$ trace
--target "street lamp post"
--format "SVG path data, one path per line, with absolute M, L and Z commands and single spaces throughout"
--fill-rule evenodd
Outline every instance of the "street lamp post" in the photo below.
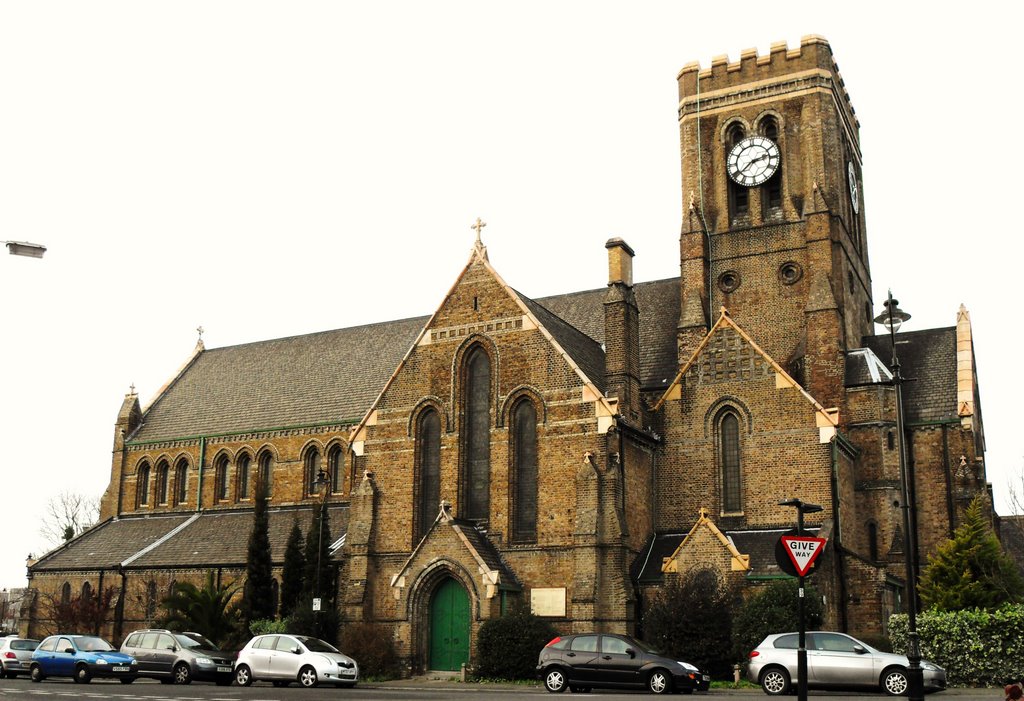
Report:
M 807 701 L 807 662 L 804 575 L 800 574 L 798 578 L 798 618 L 799 622 L 798 643 L 798 664 L 797 677 L 798 701 Z M 804 502 L 797 498 L 777 502 L 782 506 L 790 506 L 796 508 L 797 514 L 797 537 L 802 537 L 804 528 L 804 514 L 821 512 L 824 508 L 820 505 Z
M 896 427 L 901 489 L 901 502 L 904 537 L 904 548 L 908 626 L 907 657 L 909 661 L 907 675 L 909 701 L 923 701 L 924 695 L 923 672 L 921 665 L 921 652 L 916 620 L 917 611 L 916 552 L 916 517 L 913 512 L 912 479 L 906 457 L 902 387 L 904 380 L 896 347 L 895 334 L 902 324 L 912 317 L 900 309 L 890 290 L 884 304 L 885 310 L 873 321 L 883 326 L 889 331 L 892 355 L 891 365 L 896 404 Z
M 38 258 L 42 258 L 47 249 L 44 245 L 29 242 L 9 241 L 3 241 L 8 249 L 9 254 L 27 257 Z
M 314 483 L 318 490 L 323 488 L 323 494 L 320 506 L 320 514 L 318 520 L 318 533 L 317 562 L 314 593 L 316 599 L 322 599 L 320 586 L 321 570 L 322 565 L 321 562 L 323 547 L 323 524 L 326 512 L 327 499 L 330 492 L 331 476 L 323 468 L 319 468 L 316 479 Z M 318 612 L 318 608 L 314 607 L 314 615 Z

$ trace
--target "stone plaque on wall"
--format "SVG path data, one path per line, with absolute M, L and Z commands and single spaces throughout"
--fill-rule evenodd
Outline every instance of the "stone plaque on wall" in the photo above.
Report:
M 531 589 L 531 612 L 537 616 L 564 617 L 566 614 L 566 590 L 563 586 L 562 588 L 537 588 Z

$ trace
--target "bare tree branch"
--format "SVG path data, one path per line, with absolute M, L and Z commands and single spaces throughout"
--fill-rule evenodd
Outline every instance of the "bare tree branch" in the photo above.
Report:
M 80 534 L 95 524 L 98 519 L 100 501 L 99 497 L 64 491 L 49 500 L 39 532 L 47 541 L 51 547 L 56 547 Z

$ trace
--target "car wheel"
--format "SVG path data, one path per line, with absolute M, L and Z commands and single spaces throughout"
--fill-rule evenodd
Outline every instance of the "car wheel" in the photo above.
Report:
M 896 696 L 904 695 L 907 693 L 908 685 L 906 670 L 899 668 L 891 668 L 884 671 L 882 675 L 881 684 L 882 691 L 889 695 Z
M 553 693 L 560 693 L 564 691 L 566 687 L 566 679 L 564 671 L 560 668 L 556 667 L 552 667 L 545 672 L 544 679 L 544 684 L 547 691 Z
M 769 695 L 784 695 L 789 691 L 790 685 L 790 678 L 788 672 L 784 669 L 776 667 L 772 667 L 764 671 L 761 676 L 760 683 L 764 692 Z
M 248 666 L 243 664 L 236 668 L 235 673 L 235 680 L 238 685 L 245 687 L 250 686 L 253 682 L 252 672 Z
M 192 682 L 191 670 L 188 664 L 181 662 L 173 669 L 173 683 L 181 685 L 186 685 Z
M 655 669 L 650 675 L 648 679 L 648 688 L 651 693 L 656 694 L 662 694 L 671 693 L 672 689 L 672 680 L 670 675 L 665 670 L 659 669 Z
M 314 668 L 307 665 L 300 670 L 298 677 L 299 682 L 303 687 L 310 688 L 318 686 L 318 679 L 317 674 Z
M 87 666 L 79 664 L 75 669 L 74 674 L 74 681 L 77 683 L 88 684 L 91 680 L 92 676 Z
M 30 668 L 30 677 L 31 681 L 37 683 L 42 681 L 45 677 L 39 665 L 34 663 Z
M 131 684 L 135 681 L 136 677 L 121 677 L 123 678 L 119 678 L 120 683 L 123 684 Z

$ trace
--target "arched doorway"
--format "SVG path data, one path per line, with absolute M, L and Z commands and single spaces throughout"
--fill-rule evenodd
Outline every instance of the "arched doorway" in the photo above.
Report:
M 438 586 L 431 599 L 430 608 L 430 645 L 429 668 L 435 670 L 445 670 L 454 671 L 460 669 L 462 664 L 469 662 L 470 610 L 469 595 L 460 583 L 449 577 Z

